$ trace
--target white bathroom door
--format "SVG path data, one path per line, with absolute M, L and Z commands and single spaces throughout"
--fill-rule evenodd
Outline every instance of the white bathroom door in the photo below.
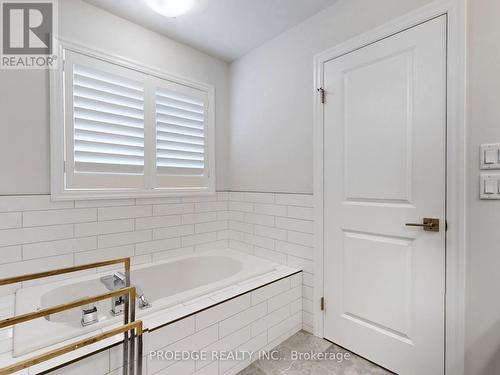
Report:
M 325 102 L 324 108 L 324 337 L 400 375 L 436 375 L 444 373 L 445 259 L 446 103 L 446 19 L 444 15 L 324 63 Z M 439 219 L 439 227 L 430 225 L 425 228 L 406 224 L 422 224 L 424 218 Z

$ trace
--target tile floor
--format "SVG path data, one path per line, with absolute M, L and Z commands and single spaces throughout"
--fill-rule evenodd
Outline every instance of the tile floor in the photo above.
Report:
M 375 365 L 370 362 L 347 351 L 325 340 L 316 337 L 304 331 L 301 331 L 296 334 L 275 348 L 277 356 L 281 360 L 263 359 L 259 359 L 237 375 L 353 375 L 388 375 L 392 373 Z M 307 355 L 310 353 L 323 353 L 323 358 L 297 358 L 297 353 L 307 353 L 302 355 Z

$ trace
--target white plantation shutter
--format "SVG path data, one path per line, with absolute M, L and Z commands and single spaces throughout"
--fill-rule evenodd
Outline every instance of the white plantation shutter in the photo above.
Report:
M 75 170 L 83 172 L 142 173 L 144 169 L 144 90 L 141 85 L 129 80 L 123 79 L 79 65 L 75 65 L 73 71 L 74 145 Z
M 55 133 L 52 144 L 52 175 L 53 196 L 79 199 L 105 197 L 163 195 L 191 193 L 215 193 L 215 181 L 210 172 L 214 165 L 214 116 L 213 109 L 214 92 L 211 87 L 174 78 L 162 79 L 159 74 L 146 72 L 142 68 L 120 60 L 101 57 L 96 53 L 64 49 L 62 68 L 56 82 L 51 81 L 51 90 L 55 89 L 52 98 L 60 107 L 51 129 Z
M 187 86 L 165 81 L 157 80 L 157 85 L 155 89 L 156 152 L 157 187 L 162 188 L 173 186 L 201 187 L 205 186 L 208 179 L 207 140 L 207 115 L 208 99 L 206 93 Z
M 78 188 L 142 188 L 144 184 L 145 156 L 144 148 L 145 108 L 145 88 L 143 75 L 132 70 L 123 68 L 114 64 L 70 52 L 66 54 L 67 104 L 67 114 L 71 120 L 66 129 L 68 133 L 67 143 L 68 186 Z

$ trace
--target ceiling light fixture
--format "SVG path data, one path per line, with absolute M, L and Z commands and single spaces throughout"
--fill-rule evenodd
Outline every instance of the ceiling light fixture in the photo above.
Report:
M 176 17 L 181 15 L 187 12 L 191 8 L 192 4 L 192 0 L 145 0 L 146 3 L 151 9 L 160 14 L 167 17 Z

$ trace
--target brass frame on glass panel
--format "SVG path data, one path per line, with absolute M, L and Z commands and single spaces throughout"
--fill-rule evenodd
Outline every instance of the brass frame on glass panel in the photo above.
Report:
M 90 269 L 124 263 L 126 287 L 118 290 L 76 301 L 6 319 L 0 322 L 0 329 L 54 314 L 88 304 L 115 297 L 121 296 L 125 297 L 124 325 L 120 327 L 49 352 L 28 360 L 0 369 L 0 375 L 9 374 L 42 362 L 121 333 L 124 335 L 123 344 L 123 375 L 134 374 L 135 370 L 134 360 L 135 348 L 135 336 L 137 335 L 139 343 L 138 352 L 138 374 L 142 374 L 142 321 L 135 321 L 135 307 L 136 291 L 135 287 L 130 287 L 130 257 L 77 266 L 20 276 L 13 277 L 0 280 L 0 286 L 12 284 Z M 131 336 L 129 341 L 129 331 Z

